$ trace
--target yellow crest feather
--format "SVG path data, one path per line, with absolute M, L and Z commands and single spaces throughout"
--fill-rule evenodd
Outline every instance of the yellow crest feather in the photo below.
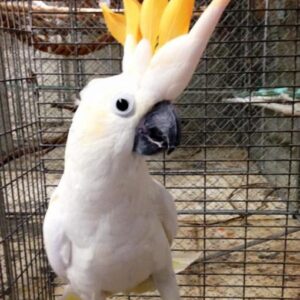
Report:
M 115 13 L 105 4 L 101 2 L 101 6 L 104 18 L 109 31 L 116 40 L 123 45 L 125 44 L 126 34 L 126 23 L 125 16 L 121 14 Z
M 153 51 L 154 52 L 160 47 L 169 41 L 188 32 L 192 16 L 194 4 L 195 0 L 144 0 L 142 4 L 137 0 L 124 0 L 125 16 L 121 14 L 115 13 L 104 4 L 101 4 L 101 6 L 108 29 L 114 38 L 124 46 L 127 35 L 132 35 L 137 43 L 143 38 L 147 39 L 150 43 Z M 230 1 L 228 0 L 218 0 L 221 1 Z
M 194 4 L 195 0 L 171 0 L 164 11 L 160 24 L 159 31 L 159 46 L 163 45 L 169 41 L 181 35 L 186 34 L 189 30 L 191 20 L 193 12 Z
M 154 51 L 158 44 L 158 40 L 159 30 L 161 18 L 166 7 L 168 3 L 168 0 L 144 0 L 143 5 L 142 3 L 141 18 L 140 25 L 143 38 L 145 38 L 149 40 L 153 50 Z
M 124 4 L 126 20 L 126 34 L 129 35 L 129 34 L 133 35 L 133 36 L 137 42 L 141 39 L 140 26 L 140 20 L 141 4 L 136 0 L 124 0 Z

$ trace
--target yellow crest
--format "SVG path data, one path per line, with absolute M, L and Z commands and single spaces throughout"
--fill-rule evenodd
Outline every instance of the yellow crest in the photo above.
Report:
M 125 14 L 116 13 L 109 9 L 106 4 L 101 4 L 101 6 L 108 29 L 114 38 L 123 45 L 125 44 L 126 38 L 129 34 L 133 37 L 137 43 L 143 38 L 149 41 L 154 52 L 169 41 L 181 35 L 186 34 L 189 30 L 195 0 L 144 0 L 142 4 L 137 0 L 124 0 L 124 8 Z

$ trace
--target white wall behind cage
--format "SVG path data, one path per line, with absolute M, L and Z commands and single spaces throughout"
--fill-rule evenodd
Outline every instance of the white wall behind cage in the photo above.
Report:
M 181 147 L 170 156 L 162 155 L 148 160 L 151 173 L 169 189 L 176 199 L 180 228 L 173 251 L 198 251 L 199 262 L 178 277 L 182 299 L 294 299 L 300 298 L 299 191 L 299 31 L 300 3 L 296 0 L 233 0 L 218 27 L 189 87 L 178 101 L 178 109 L 182 118 L 183 138 Z M 43 250 L 41 227 L 47 203 L 62 174 L 65 142 L 79 92 L 91 78 L 120 73 L 122 50 L 107 33 L 96 1 L 67 1 L 0 1 L 0 202 L 0 299 L 57 299 L 61 293 L 61 283 L 50 270 Z M 117 299 L 158 299 L 156 294 L 141 296 L 118 296 Z M 197 1 L 196 18 L 210 1 Z M 120 1 L 112 1 L 116 8 L 120 7 Z

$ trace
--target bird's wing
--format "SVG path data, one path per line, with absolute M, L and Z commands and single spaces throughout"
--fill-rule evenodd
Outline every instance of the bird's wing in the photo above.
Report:
M 153 181 L 153 185 L 151 191 L 154 207 L 158 215 L 166 235 L 171 245 L 176 235 L 177 229 L 177 215 L 173 197 L 171 195 L 159 182 Z M 190 266 L 194 262 L 199 258 L 200 254 L 198 253 L 173 253 L 173 266 L 175 273 L 181 272 Z M 155 291 L 156 289 L 153 279 L 150 276 L 148 279 L 142 282 L 134 288 L 124 292 L 129 293 L 138 294 L 142 294 L 148 292 Z M 70 287 L 66 287 L 63 299 L 61 300 L 80 300 L 80 298 L 72 291 Z M 106 295 L 110 297 L 114 295 Z
M 177 214 L 173 198 L 169 192 L 158 182 L 154 181 L 153 195 L 152 199 L 153 199 L 154 206 L 158 215 L 167 237 L 170 244 L 171 245 L 176 235 L 177 231 Z
M 45 246 L 48 257 L 50 264 L 56 273 L 61 277 L 65 279 L 66 277 L 66 272 L 71 263 L 72 244 L 65 232 L 64 228 L 64 224 L 62 212 L 61 207 L 61 200 L 59 198 L 58 188 L 53 194 L 51 198 L 48 210 L 45 217 L 43 228 Z

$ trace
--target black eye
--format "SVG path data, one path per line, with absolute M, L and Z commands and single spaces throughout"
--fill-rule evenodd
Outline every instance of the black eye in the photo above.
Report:
M 112 102 L 111 102 L 113 107 L 112 108 L 114 112 L 114 113 L 122 117 L 126 117 L 131 115 L 134 113 L 135 105 L 134 97 L 130 94 L 124 94 L 120 95 L 120 94 L 116 96 Z
M 125 99 L 121 99 L 123 98 L 119 99 L 118 99 L 116 103 L 116 107 L 119 111 L 124 112 L 128 110 L 129 106 L 129 102 Z

